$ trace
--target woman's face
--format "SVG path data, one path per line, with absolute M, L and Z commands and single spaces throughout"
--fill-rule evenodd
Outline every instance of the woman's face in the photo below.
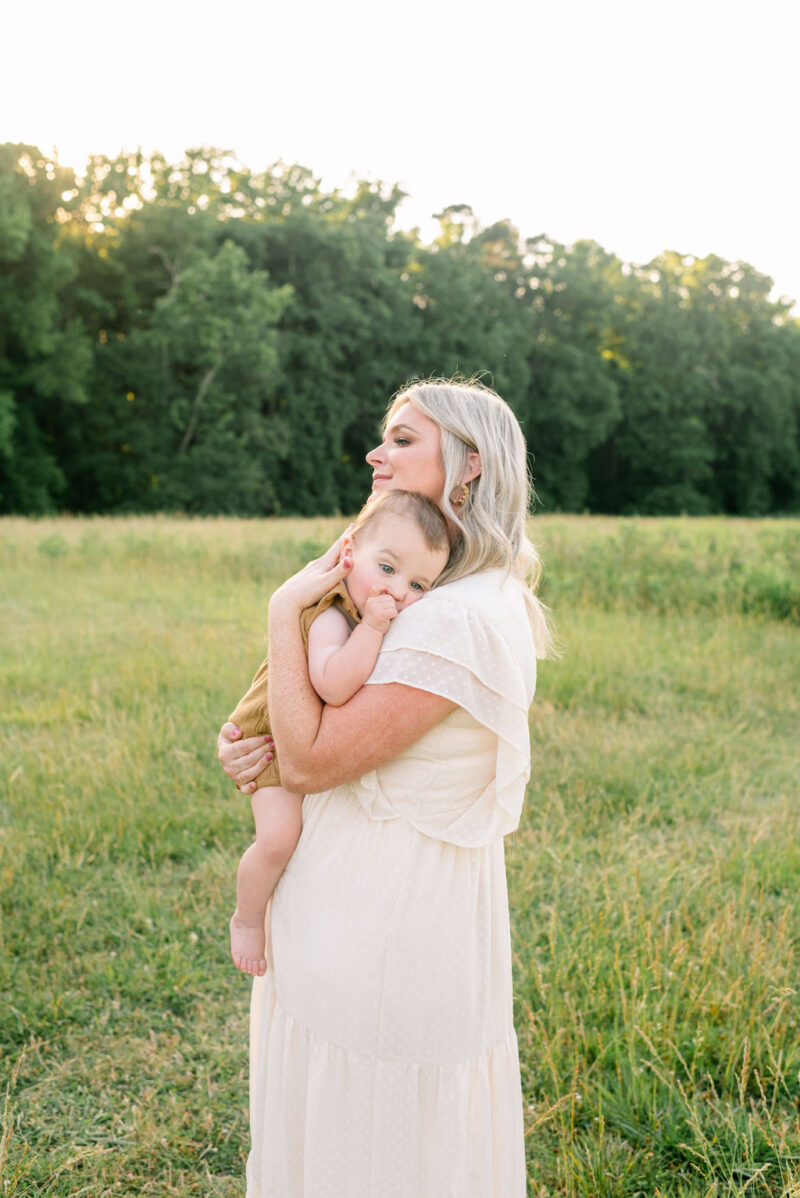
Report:
M 395 411 L 385 431 L 383 442 L 365 456 L 373 471 L 372 492 L 397 489 L 419 492 L 440 506 L 445 482 L 445 473 L 441 455 L 441 433 L 438 425 L 408 401 Z

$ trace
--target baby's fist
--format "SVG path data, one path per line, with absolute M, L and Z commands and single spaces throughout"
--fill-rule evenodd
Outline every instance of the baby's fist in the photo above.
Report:
M 362 620 L 383 634 L 387 632 L 391 622 L 397 616 L 397 608 L 394 599 L 384 592 L 372 593 L 376 591 L 375 587 L 365 603 Z

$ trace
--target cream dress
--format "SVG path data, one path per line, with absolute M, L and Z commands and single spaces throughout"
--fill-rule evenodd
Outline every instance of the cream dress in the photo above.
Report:
M 397 617 L 386 636 L 370 683 L 398 682 L 445 696 L 460 706 L 394 760 L 352 783 L 304 798 L 302 837 L 272 899 L 270 969 L 254 982 L 251 1013 L 251 1149 L 247 1170 L 247 1198 L 522 1198 L 526 1192 L 520 1075 L 512 1012 L 511 956 L 503 836 L 517 827 L 530 765 L 527 715 L 535 686 L 535 660 L 522 589 L 496 569 L 445 584 Z

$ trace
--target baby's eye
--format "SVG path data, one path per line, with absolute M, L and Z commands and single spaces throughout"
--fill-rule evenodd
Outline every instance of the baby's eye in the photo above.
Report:
M 420 592 L 424 592 L 425 587 L 421 583 L 414 581 L 410 582 L 410 587 Z
M 394 568 L 390 564 L 386 563 L 381 563 L 380 567 L 383 572 L 387 574 L 394 574 Z

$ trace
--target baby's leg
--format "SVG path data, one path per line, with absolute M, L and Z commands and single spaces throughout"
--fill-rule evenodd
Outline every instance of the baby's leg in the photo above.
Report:
M 266 971 L 265 944 L 265 917 L 267 904 L 278 881 L 295 848 L 302 829 L 302 795 L 289 792 L 281 787 L 266 787 L 256 790 L 252 797 L 252 806 L 256 827 L 256 840 L 242 855 L 237 877 L 237 908 L 230 922 L 232 956 L 237 968 L 246 973 L 261 975 Z

